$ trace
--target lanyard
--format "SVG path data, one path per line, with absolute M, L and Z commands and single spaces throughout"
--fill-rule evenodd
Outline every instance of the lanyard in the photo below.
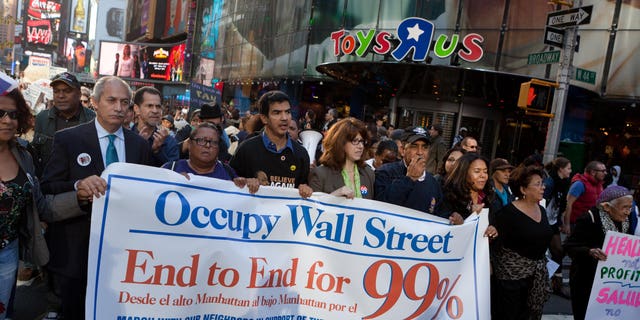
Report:
M 357 165 L 354 164 L 354 179 L 355 185 L 351 185 L 351 180 L 348 175 L 345 169 L 342 169 L 341 173 L 345 184 L 348 188 L 354 191 L 354 194 L 356 198 L 362 198 L 362 195 L 359 189 L 360 183 L 360 179 L 358 170 Z

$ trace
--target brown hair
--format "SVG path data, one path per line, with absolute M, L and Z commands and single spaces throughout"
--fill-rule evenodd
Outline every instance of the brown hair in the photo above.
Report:
M 324 152 L 319 160 L 320 164 L 337 170 L 341 170 L 346 161 L 345 143 L 349 143 L 360 134 L 365 141 L 369 140 L 368 132 L 365 124 L 361 120 L 350 117 L 341 120 L 334 124 L 327 132 L 323 141 Z M 362 167 L 365 165 L 363 157 L 355 163 L 358 167 Z M 365 143 L 363 156 L 366 154 L 366 150 L 368 146 L 366 142 Z

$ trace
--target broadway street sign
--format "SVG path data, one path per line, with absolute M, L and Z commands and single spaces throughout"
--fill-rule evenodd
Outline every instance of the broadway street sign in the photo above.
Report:
M 592 13 L 593 5 L 584 7 L 574 8 L 566 10 L 557 11 L 549 13 L 547 17 L 547 25 L 554 27 L 566 27 L 586 24 L 590 23 Z
M 527 64 L 529 65 L 536 64 L 546 64 L 555 63 L 559 62 L 560 58 L 560 51 L 558 50 L 556 51 L 552 51 L 544 52 L 529 54 L 528 56 L 528 60 Z

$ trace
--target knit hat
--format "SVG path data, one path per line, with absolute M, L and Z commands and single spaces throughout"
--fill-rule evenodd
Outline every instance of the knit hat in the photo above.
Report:
M 596 204 L 600 204 L 604 202 L 610 202 L 618 198 L 630 195 L 632 195 L 632 193 L 626 188 L 621 186 L 615 185 L 613 185 L 608 187 L 604 190 L 602 192 L 597 199 Z

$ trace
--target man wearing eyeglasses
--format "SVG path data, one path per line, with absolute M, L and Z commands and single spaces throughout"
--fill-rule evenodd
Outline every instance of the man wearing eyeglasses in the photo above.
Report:
M 93 108 L 90 101 L 90 98 L 92 94 L 92 90 L 84 86 L 81 87 L 81 92 L 80 101 L 81 105 L 86 108 L 94 110 L 93 109 Z
M 53 90 L 53 98 L 54 106 L 37 114 L 35 124 L 34 137 L 30 144 L 35 152 L 34 159 L 37 175 L 41 176 L 43 170 L 51 155 L 53 144 L 53 136 L 58 131 L 91 121 L 95 118 L 95 112 L 90 109 L 81 107 L 81 87 L 80 83 L 75 76 L 68 72 L 64 72 L 55 76 L 49 84 Z
M 572 183 L 567 195 L 567 202 L 566 209 L 564 213 L 562 230 L 565 234 L 570 235 L 572 226 L 576 222 L 577 218 L 594 206 L 598 197 L 603 189 L 603 185 L 607 171 L 605 166 L 602 162 L 596 161 L 591 161 L 586 166 L 583 174 L 576 174 L 572 179 Z

